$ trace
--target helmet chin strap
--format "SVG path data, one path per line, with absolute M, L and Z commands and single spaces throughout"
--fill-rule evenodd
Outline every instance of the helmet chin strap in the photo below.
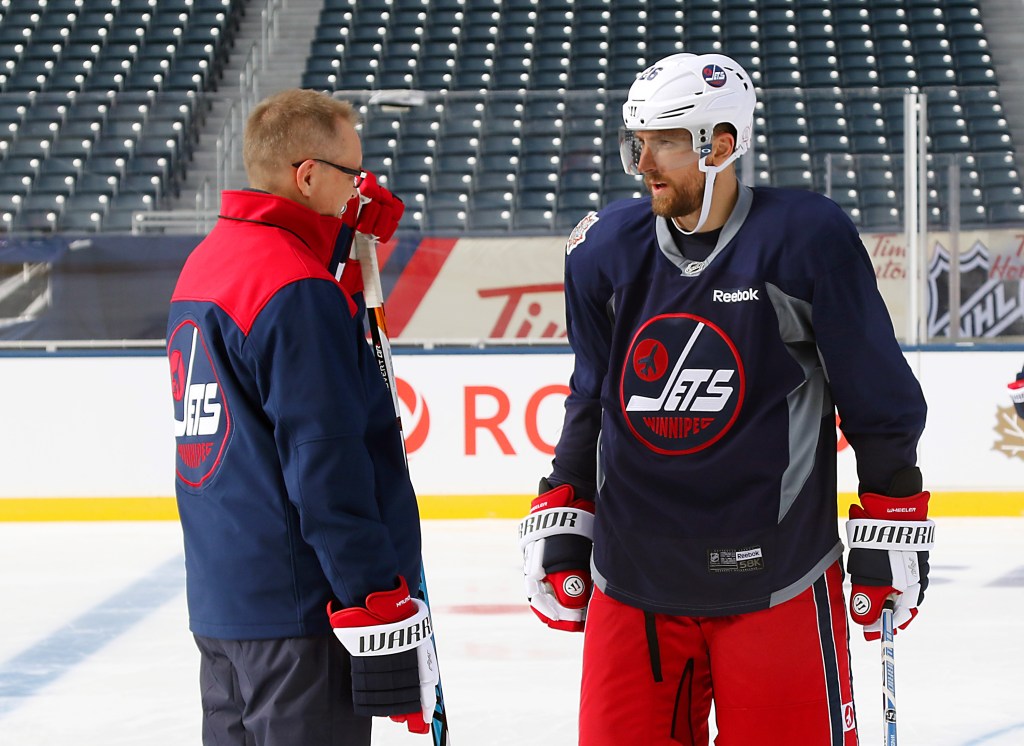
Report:
M 678 219 L 673 219 L 677 227 L 683 235 L 692 235 L 700 231 L 706 221 L 710 211 L 715 180 L 717 175 L 742 154 L 734 151 L 720 166 L 712 166 L 707 163 L 708 156 L 703 156 L 700 160 L 698 165 L 701 172 L 705 173 L 706 178 L 701 211 L 696 226 L 691 230 L 687 230 L 680 225 Z

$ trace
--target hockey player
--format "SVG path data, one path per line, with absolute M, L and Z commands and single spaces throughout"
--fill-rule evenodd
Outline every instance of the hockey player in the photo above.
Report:
M 640 72 L 622 109 L 621 154 L 626 172 L 642 175 L 651 196 L 618 202 L 583 218 L 568 239 L 565 274 L 568 334 L 576 359 L 551 474 L 520 528 L 527 596 L 540 619 L 555 629 L 585 630 L 579 733 L 583 746 L 708 744 L 709 711 L 714 700 L 719 746 L 852 746 L 856 741 L 836 497 L 836 408 L 857 458 L 860 504 L 851 506 L 851 615 L 869 637 L 877 636 L 882 602 L 896 597 L 896 623 L 904 628 L 916 613 L 926 588 L 931 531 L 915 452 L 927 413 L 921 390 L 901 352 L 864 248 L 852 223 L 834 202 L 811 192 L 748 187 L 738 182 L 733 162 L 749 148 L 755 99 L 753 85 L 741 66 L 727 56 L 677 54 Z
M 1016 375 L 1015 381 L 1008 384 L 1009 392 L 1011 400 L 1015 408 L 1018 417 L 1024 422 L 1024 368 Z
M 386 240 L 396 230 L 403 204 L 361 169 L 362 155 L 353 107 L 322 93 L 289 89 L 264 100 L 251 113 L 244 135 L 244 161 L 252 189 L 224 192 L 218 224 L 188 258 L 172 296 L 168 335 L 176 436 L 176 492 L 184 535 L 190 627 L 199 648 L 204 744 L 222 746 L 369 746 L 372 715 L 392 716 L 413 731 L 426 734 L 434 705 L 430 620 L 425 605 L 415 599 L 420 577 L 420 525 L 391 399 L 363 334 L 363 312 L 350 272 L 338 283 L 328 266 L 346 260 L 359 192 L 365 202 L 354 228 Z

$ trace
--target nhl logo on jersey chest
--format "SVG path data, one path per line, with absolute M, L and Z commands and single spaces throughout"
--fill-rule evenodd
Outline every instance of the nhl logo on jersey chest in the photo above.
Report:
M 631 432 L 652 451 L 667 455 L 684 455 L 707 448 L 723 437 L 731 428 L 739 415 L 745 392 L 744 369 L 735 345 L 721 329 L 706 319 L 689 314 L 665 314 L 651 319 L 641 326 L 630 345 L 621 376 L 620 391 L 621 411 Z

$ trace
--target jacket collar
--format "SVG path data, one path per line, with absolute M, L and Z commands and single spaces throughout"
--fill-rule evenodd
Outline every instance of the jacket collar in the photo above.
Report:
M 312 210 L 294 201 L 277 195 L 255 190 L 224 190 L 222 194 L 220 218 L 258 223 L 283 229 L 295 235 L 317 258 L 325 267 L 329 266 L 343 223 L 340 218 L 320 215 Z

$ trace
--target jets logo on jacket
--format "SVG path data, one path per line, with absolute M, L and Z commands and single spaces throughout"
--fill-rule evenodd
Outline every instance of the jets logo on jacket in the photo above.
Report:
M 193 321 L 184 321 L 172 333 L 168 342 L 168 353 L 174 409 L 174 432 L 176 440 L 176 475 L 189 486 L 200 487 L 215 471 L 223 453 L 230 427 L 230 418 L 223 390 L 199 329 Z
M 622 412 L 632 433 L 651 450 L 668 455 L 688 454 L 707 448 L 724 436 L 736 420 L 744 399 L 745 379 L 742 363 L 734 344 L 722 330 L 708 320 L 689 314 L 665 314 L 651 319 L 642 326 L 633 339 L 623 368 L 620 391 Z

